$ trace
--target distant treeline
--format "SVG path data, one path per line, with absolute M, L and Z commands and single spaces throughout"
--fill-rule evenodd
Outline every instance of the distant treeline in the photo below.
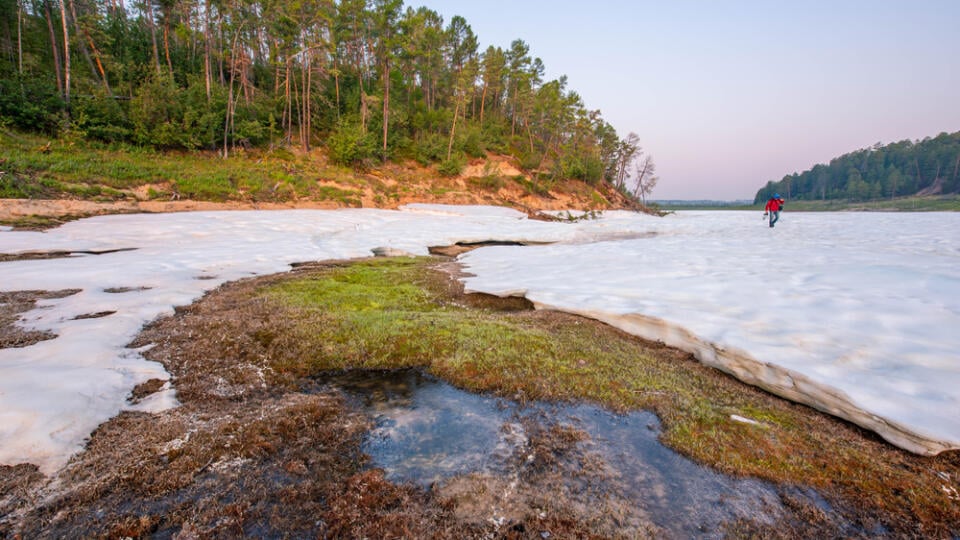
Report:
M 785 176 L 778 182 L 770 182 L 756 194 L 755 203 L 766 201 L 773 193 L 779 193 L 790 199 L 805 200 L 830 200 L 843 199 L 862 201 L 903 196 L 960 193 L 960 132 L 950 134 L 946 133 L 914 142 L 907 140 L 886 145 L 877 144 L 833 159 L 828 165 L 819 164 L 804 172 Z
M 346 164 L 403 159 L 439 164 L 440 172 L 455 174 L 467 158 L 491 151 L 515 155 L 524 169 L 538 171 L 537 178 L 576 178 L 592 183 L 606 180 L 625 190 L 631 175 L 653 172 L 641 167 L 643 154 L 635 134 L 621 139 L 599 111 L 587 109 L 577 93 L 567 88 L 566 78 L 544 81 L 544 65 L 519 38 L 507 50 L 492 46 L 480 51 L 478 39 L 465 19 L 455 16 L 448 23 L 433 9 L 404 7 L 402 0 L 243 0 L 219 3 L 209 0 L 97 0 L 0 0 L 0 126 L 172 149 L 216 149 L 225 156 L 243 146 L 294 145 L 306 150 L 321 143 L 335 161 Z

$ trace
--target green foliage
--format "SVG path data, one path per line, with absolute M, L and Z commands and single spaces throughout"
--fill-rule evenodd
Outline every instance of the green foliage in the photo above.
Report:
M 502 177 L 495 175 L 487 175 L 479 177 L 471 178 L 468 181 L 469 184 L 475 187 L 483 190 L 496 192 L 501 189 L 506 185 L 506 181 Z
M 222 146 L 226 114 L 227 92 L 221 87 L 213 87 L 209 101 L 207 98 L 204 83 L 199 77 L 193 77 L 185 90 L 180 91 L 184 104 L 182 125 L 184 130 L 190 132 L 189 143 L 197 148 L 214 149 Z M 246 128 L 245 108 L 240 107 L 235 121 L 237 133 L 243 133 Z M 258 141 L 265 140 L 261 136 Z
M 358 191 L 341 189 L 334 186 L 320 186 L 316 191 L 316 196 L 321 200 L 329 200 L 336 201 L 345 205 L 345 206 L 360 207 L 362 202 Z
M 603 180 L 604 166 L 603 162 L 597 157 L 592 155 L 583 155 L 571 153 L 563 155 L 556 165 L 554 176 L 560 178 L 569 178 L 583 181 L 591 185 L 595 185 Z
M 513 178 L 513 180 L 526 190 L 530 194 L 541 196 L 549 196 L 549 188 L 544 183 L 532 181 L 521 175 Z
M 0 175 L 0 198 L 22 199 L 35 197 L 41 195 L 44 191 L 42 183 L 28 181 L 22 176 L 4 171 L 6 174 Z
M 189 177 L 176 180 L 175 185 L 176 192 L 187 198 L 202 200 L 221 201 L 228 200 L 235 190 L 233 182 L 227 173 L 202 177 Z
M 422 165 L 427 165 L 444 160 L 446 153 L 448 142 L 448 138 L 439 134 L 433 133 L 426 133 L 420 140 L 416 146 L 416 160 Z
M 12 77 L 8 78 L 0 78 L 0 127 L 10 126 L 26 130 L 32 130 L 47 134 L 54 135 L 59 131 L 62 118 L 61 112 L 64 108 L 63 100 L 59 97 L 56 87 L 48 80 L 37 78 L 29 78 Z
M 155 76 L 141 86 L 131 103 L 130 117 L 133 124 L 134 138 L 137 143 L 160 148 L 197 148 L 200 142 L 193 138 L 194 134 L 192 129 L 187 129 L 189 120 L 185 116 L 186 109 L 179 89 L 172 78 L 164 76 Z
M 520 151 L 519 153 L 521 169 L 528 170 L 535 170 L 539 167 L 543 156 L 527 152 Z
M 334 163 L 360 167 L 372 161 L 411 157 L 424 165 L 439 164 L 443 175 L 457 174 L 464 158 L 482 158 L 489 152 L 514 154 L 526 169 L 550 167 L 554 175 L 595 183 L 612 170 L 618 141 L 614 130 L 567 88 L 566 78 L 544 81 L 545 68 L 521 39 L 508 48 L 482 47 L 466 19 L 454 16 L 446 26 L 442 15 L 428 8 L 403 9 L 403 1 L 294 3 L 280 2 L 203 3 L 187 0 L 177 4 L 159 3 L 155 14 L 165 30 L 160 38 L 148 17 L 100 7 L 95 3 L 76 3 L 78 26 L 68 27 L 71 59 L 69 86 L 64 71 L 62 34 L 58 29 L 51 40 L 44 3 L 23 11 L 23 57 L 10 46 L 0 58 L 0 126 L 164 150 L 217 150 L 228 156 L 236 149 L 296 144 L 307 150 L 314 141 L 324 141 Z M 288 189 L 250 185 L 250 193 Z M 55 4 L 48 21 L 58 28 Z M 190 189 L 216 196 L 220 189 Z M 291 185 L 287 195 L 303 191 Z
M 108 142 L 116 142 L 129 141 L 133 133 L 132 126 L 118 100 L 104 95 L 98 91 L 90 99 L 75 99 L 73 103 L 72 116 L 72 129 L 92 139 Z
M 463 170 L 465 166 L 465 160 L 460 154 L 455 154 L 449 159 L 443 160 L 438 167 L 438 172 L 441 176 L 448 177 L 458 176 Z
M 468 157 L 481 158 L 486 155 L 486 145 L 480 128 L 471 126 L 466 128 L 461 147 Z
M 369 133 L 364 133 L 360 125 L 355 123 L 343 121 L 337 127 L 327 140 L 327 149 L 332 160 L 336 163 L 346 165 L 358 165 L 374 157 L 377 149 L 375 138 Z
M 601 211 L 593 210 L 589 210 L 579 215 L 572 214 L 568 209 L 565 217 L 567 221 L 575 222 L 600 219 L 599 218 L 603 216 Z

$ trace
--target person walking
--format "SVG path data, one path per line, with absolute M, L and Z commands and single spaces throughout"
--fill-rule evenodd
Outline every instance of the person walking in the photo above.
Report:
M 769 227 L 773 228 L 775 224 L 779 219 L 780 214 L 785 202 L 778 192 L 767 201 L 765 208 L 764 217 L 769 216 Z

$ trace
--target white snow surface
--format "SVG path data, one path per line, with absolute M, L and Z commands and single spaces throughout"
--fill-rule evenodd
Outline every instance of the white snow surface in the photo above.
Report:
M 369 256 L 376 247 L 427 255 L 428 247 L 464 242 L 511 241 L 549 245 L 485 247 L 460 256 L 472 277 L 464 278 L 468 290 L 501 295 L 524 295 L 538 305 L 588 315 L 635 333 L 687 348 L 702 360 L 776 392 L 848 418 L 915 452 L 932 453 L 960 445 L 960 214 L 785 213 L 775 230 L 768 228 L 758 212 L 681 212 L 662 218 L 626 212 L 607 212 L 599 219 L 566 224 L 537 221 L 503 208 L 409 205 L 397 211 L 371 209 L 208 212 L 101 216 L 73 222 L 43 233 L 0 229 L 0 253 L 126 250 L 100 254 L 0 263 L 0 291 L 81 289 L 76 295 L 41 301 L 17 323 L 27 329 L 49 330 L 59 337 L 26 347 L 0 350 L 0 464 L 35 463 L 48 475 L 60 469 L 98 425 L 125 409 L 157 411 L 176 406 L 175 389 L 167 389 L 134 406 L 126 400 L 134 386 L 152 378 L 169 379 L 164 369 L 127 347 L 142 326 L 229 280 L 284 271 L 294 262 Z M 116 313 L 98 318 L 75 317 L 108 311 Z

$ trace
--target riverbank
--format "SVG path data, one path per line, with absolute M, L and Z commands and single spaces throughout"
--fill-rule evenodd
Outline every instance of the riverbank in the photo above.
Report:
M 143 212 L 169 212 L 207 210 L 379 208 L 394 209 L 409 203 L 505 206 L 530 214 L 543 210 L 601 210 L 636 206 L 604 181 L 592 186 L 576 180 L 551 180 L 521 169 L 511 157 L 491 153 L 471 161 L 455 176 L 443 176 L 435 166 L 425 166 L 409 159 L 400 163 L 370 163 L 364 168 L 356 169 L 335 165 L 321 149 L 306 152 L 284 148 L 242 151 L 225 160 L 213 152 L 164 152 L 126 146 L 110 146 L 82 140 L 51 140 L 40 136 L 0 130 L 0 225 L 31 229 L 49 228 L 79 218 L 105 214 Z

